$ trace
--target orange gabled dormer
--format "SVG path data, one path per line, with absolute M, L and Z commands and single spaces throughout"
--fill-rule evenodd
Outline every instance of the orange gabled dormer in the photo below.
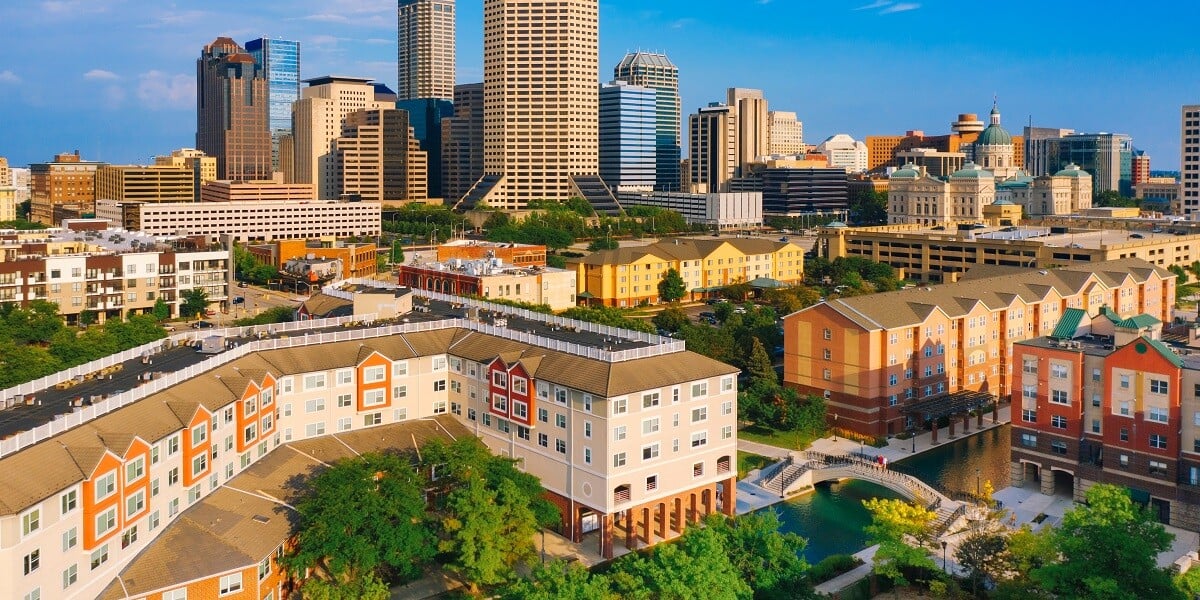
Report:
M 102 455 L 87 479 L 82 483 L 83 550 L 91 550 L 113 537 L 122 527 L 120 503 L 122 499 L 121 486 L 122 477 L 120 472 L 122 467 L 121 458 L 109 451 L 102 451 Z
M 150 445 L 140 438 L 135 437 L 126 452 L 120 474 L 122 497 L 121 512 L 123 516 L 122 523 L 132 523 L 149 512 L 151 502 L 150 473 Z
M 260 437 L 259 425 L 260 405 L 260 396 L 262 389 L 257 383 L 250 382 L 245 389 L 239 399 L 238 405 L 235 409 L 237 428 L 237 441 L 236 448 L 239 453 L 243 452 L 254 445 Z
M 373 350 L 367 357 L 360 361 L 356 368 L 356 407 L 359 412 L 383 409 L 391 406 L 392 368 L 392 361 L 378 352 Z
M 212 444 L 211 428 L 212 416 L 203 406 L 198 406 L 193 416 L 188 422 L 188 427 L 182 434 L 181 446 L 183 450 L 182 479 L 184 487 L 189 487 L 196 484 L 211 472 L 212 468 L 211 452 Z

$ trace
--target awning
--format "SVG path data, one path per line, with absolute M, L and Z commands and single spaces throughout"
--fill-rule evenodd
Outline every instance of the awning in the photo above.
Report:
M 773 289 L 787 287 L 788 284 L 772 278 L 764 277 L 759 277 L 749 282 L 750 286 L 757 289 Z
M 1149 491 L 1132 488 L 1128 488 L 1128 490 L 1131 500 L 1136 503 L 1143 505 L 1149 504 L 1150 500 L 1150 493 Z
M 996 401 L 996 397 L 990 393 L 965 390 L 958 392 L 932 397 L 909 403 L 902 407 L 902 412 L 917 415 L 923 420 L 931 420 L 963 413 L 981 408 Z
M 718 291 L 722 289 L 727 286 L 713 286 L 709 287 L 702 287 L 694 288 L 690 291 L 693 293 L 705 293 L 709 292 Z
M 576 295 L 577 298 L 588 299 L 592 299 L 596 297 L 586 290 Z

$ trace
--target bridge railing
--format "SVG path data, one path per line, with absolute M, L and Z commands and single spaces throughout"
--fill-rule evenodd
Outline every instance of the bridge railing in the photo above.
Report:
M 914 476 L 891 470 L 875 463 L 847 455 L 833 455 L 812 451 L 805 451 L 805 458 L 810 461 L 818 463 L 827 468 L 845 468 L 854 473 L 862 475 L 869 480 L 893 482 L 901 486 L 915 496 L 927 502 L 930 509 L 935 510 L 945 501 L 950 500 L 945 495 Z

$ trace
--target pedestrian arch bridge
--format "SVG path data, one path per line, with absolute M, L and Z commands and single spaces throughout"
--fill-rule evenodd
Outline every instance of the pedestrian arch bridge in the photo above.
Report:
M 855 479 L 872 482 L 894 491 L 910 501 L 918 501 L 932 510 L 957 503 L 927 484 L 912 476 L 885 468 L 875 463 L 847 455 L 831 455 L 810 451 L 794 454 L 771 471 L 759 482 L 759 486 L 784 496 L 822 482 L 846 479 Z

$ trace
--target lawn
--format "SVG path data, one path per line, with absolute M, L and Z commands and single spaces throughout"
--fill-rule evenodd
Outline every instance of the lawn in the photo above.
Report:
M 742 451 L 737 451 L 738 461 L 738 479 L 744 479 L 751 470 L 764 468 L 774 462 L 770 458 L 760 455 Z
M 740 430 L 738 435 L 740 439 L 756 442 L 792 450 L 799 450 L 806 449 L 816 438 L 810 433 L 798 431 L 780 431 L 756 425 L 751 425 Z

